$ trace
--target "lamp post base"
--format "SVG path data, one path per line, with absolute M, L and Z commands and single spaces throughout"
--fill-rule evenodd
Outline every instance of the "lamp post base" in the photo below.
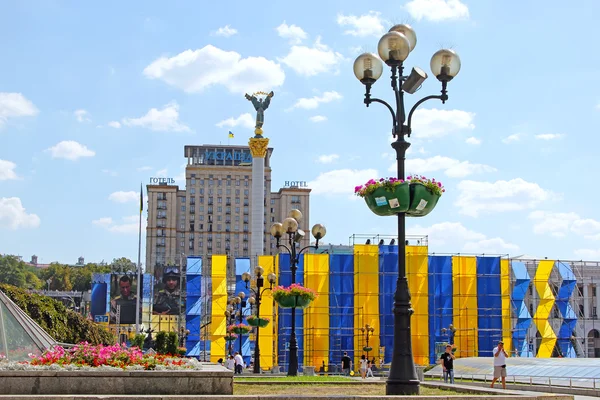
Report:
M 401 381 L 386 381 L 386 395 L 418 395 L 419 393 L 420 383 L 418 379 L 417 380 Z

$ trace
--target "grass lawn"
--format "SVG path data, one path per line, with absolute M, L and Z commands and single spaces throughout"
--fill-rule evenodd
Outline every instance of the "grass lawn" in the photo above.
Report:
M 286 376 L 274 377 L 258 377 L 254 376 L 250 377 L 235 377 L 233 382 L 316 382 L 320 383 L 341 382 L 347 382 L 354 381 L 350 378 L 339 376 L 306 376 L 300 375 L 298 376 L 290 377 Z

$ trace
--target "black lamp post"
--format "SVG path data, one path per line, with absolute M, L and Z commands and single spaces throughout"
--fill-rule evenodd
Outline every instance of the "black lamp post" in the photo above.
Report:
M 248 282 L 249 284 L 251 278 L 250 274 L 246 272 L 242 274 L 242 279 L 246 284 L 246 288 L 252 291 L 256 300 L 256 318 L 260 320 L 260 309 L 263 293 L 267 290 L 271 290 L 276 280 L 276 275 L 273 273 L 268 274 L 267 279 L 270 285 L 270 286 L 261 290 L 264 286 L 264 279 L 263 275 L 264 269 L 259 266 L 255 268 L 256 280 L 256 289 L 249 287 Z M 260 357 L 259 338 L 260 326 L 256 325 L 256 330 L 254 356 L 254 363 L 253 372 L 259 374 L 260 372 Z
M 239 324 L 242 324 L 244 315 L 244 309 L 249 301 L 251 306 L 255 303 L 255 299 L 251 296 L 247 301 L 245 297 L 246 296 L 244 292 L 239 292 L 237 297 L 231 299 L 230 303 L 233 309 L 238 308 L 235 314 L 239 320 Z M 242 343 L 243 333 L 239 333 L 239 352 L 242 356 Z
M 370 53 L 361 54 L 354 62 L 354 74 L 366 87 L 364 103 L 368 107 L 373 101 L 385 105 L 391 113 L 393 126 L 392 135 L 396 140 L 391 145 L 396 150 L 398 179 L 405 179 L 405 155 L 410 143 L 405 140 L 405 136 L 410 137 L 412 117 L 415 109 L 427 100 L 436 99 L 444 103 L 448 99 L 447 90 L 447 83 L 455 77 L 460 69 L 460 59 L 453 50 L 439 50 L 433 56 L 430 63 L 433 74 L 442 84 L 441 95 L 426 96 L 415 103 L 406 117 L 404 99 L 404 92 L 411 94 L 418 90 L 428 75 L 421 69 L 415 66 L 408 76 L 403 75 L 405 60 L 416 45 L 416 34 L 408 24 L 394 25 L 380 40 L 378 46 L 379 57 Z M 405 254 L 405 213 L 398 213 L 398 236 L 399 240 L 398 259 L 398 275 L 397 286 L 394 298 L 394 340 L 392 361 L 389 375 L 386 385 L 386 395 L 410 395 L 419 393 L 419 381 L 416 374 L 412 351 L 410 318 L 413 312 L 406 275 Z M 391 84 L 395 98 L 395 108 L 383 100 L 371 97 L 371 87 L 381 75 L 383 71 L 382 59 L 391 69 Z
M 362 333 L 365 334 L 366 338 L 366 346 L 365 346 L 368 350 L 369 346 L 369 341 L 370 335 L 371 337 L 374 332 L 374 328 L 372 327 L 368 324 L 365 325 L 365 326 L 361 328 Z M 366 350 L 366 355 L 368 361 L 369 358 L 369 352 L 370 351 Z
M 296 276 L 297 266 L 301 254 L 305 251 L 310 248 L 318 249 L 319 241 L 325 236 L 326 232 L 325 226 L 321 224 L 315 224 L 312 228 L 311 232 L 316 241 L 314 246 L 310 245 L 300 249 L 298 244 L 305 236 L 305 232 L 299 228 L 299 223 L 302 218 L 302 214 L 298 209 L 294 209 L 289 212 L 288 217 L 281 223 L 278 222 L 273 224 L 270 231 L 272 236 L 276 238 L 278 248 L 284 248 L 290 255 L 291 283 L 296 284 Z M 291 313 L 292 324 L 291 327 L 291 333 L 289 343 L 289 352 L 290 354 L 288 368 L 288 376 L 297 376 L 298 370 L 298 348 L 295 329 L 296 322 L 295 319 L 295 307 L 293 307 Z M 285 245 L 279 243 L 283 236 Z

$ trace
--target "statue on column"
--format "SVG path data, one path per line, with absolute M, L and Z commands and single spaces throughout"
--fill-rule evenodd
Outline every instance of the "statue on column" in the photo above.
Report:
M 269 92 L 271 93 L 259 92 L 253 93 L 251 96 L 245 93 L 245 98 L 250 101 L 251 101 L 254 107 L 257 112 L 255 130 L 256 138 L 262 137 L 262 128 L 264 121 L 264 111 L 269 107 L 271 99 L 274 95 L 273 91 Z M 267 95 L 264 98 L 256 96 Z

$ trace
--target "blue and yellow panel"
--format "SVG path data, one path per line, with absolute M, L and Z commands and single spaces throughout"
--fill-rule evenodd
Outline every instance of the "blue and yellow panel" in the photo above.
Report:
M 330 308 L 329 323 L 329 356 L 330 364 L 340 365 L 343 352 L 347 351 L 352 359 L 354 355 L 354 305 L 355 299 L 354 295 L 355 291 L 354 284 L 354 254 L 336 254 L 331 256 L 329 267 L 330 271 L 329 284 L 329 304 Z
M 472 357 L 477 356 L 478 336 L 478 316 L 477 293 L 477 261 L 476 257 L 466 256 L 455 256 L 452 261 L 453 281 L 453 294 L 454 298 L 453 311 L 453 324 L 456 331 L 454 337 L 454 344 L 457 349 L 455 353 L 457 357 Z
M 304 261 L 305 279 L 305 287 L 314 290 L 317 295 L 316 299 L 311 304 L 304 312 L 305 339 L 304 358 L 304 365 L 318 367 L 322 365 L 329 365 L 329 282 L 329 254 L 307 254 Z
M 236 318 L 235 324 L 243 323 L 247 325 L 246 322 L 246 317 L 250 315 L 252 311 L 252 305 L 247 301 L 250 297 L 251 293 L 249 286 L 246 288 L 246 283 L 242 279 L 242 274 L 246 272 L 250 273 L 250 258 L 237 258 L 234 260 L 235 266 L 236 281 L 235 292 L 235 296 L 237 296 L 241 293 L 244 293 L 245 299 L 245 306 L 237 305 L 236 311 L 241 310 L 241 322 L 240 318 Z M 242 335 L 238 333 L 238 337 L 233 344 L 234 351 L 240 352 L 246 364 L 249 365 L 251 361 L 251 343 L 249 334 Z
M 406 246 L 406 271 L 411 298 L 412 307 L 414 312 L 411 318 L 411 328 L 412 346 L 414 362 L 418 365 L 427 365 L 429 357 L 429 345 L 428 341 L 429 337 L 428 308 L 429 293 L 428 280 L 428 247 L 424 246 Z
M 539 299 L 539 303 L 534 315 L 533 320 L 541 336 L 541 342 L 538 348 L 537 357 L 543 358 L 547 358 L 551 357 L 556 343 L 557 337 L 548 319 L 555 303 L 555 297 L 549 283 L 549 279 L 555 262 L 551 260 L 543 260 L 539 262 L 534 279 L 534 285 L 538 294 Z
M 291 309 L 285 309 L 279 308 L 278 313 L 278 365 L 287 368 L 289 357 L 288 345 L 291 334 Z M 292 276 L 290 266 L 290 254 L 283 253 L 278 256 L 279 265 L 278 272 L 279 285 L 286 287 L 290 286 L 292 281 Z M 302 309 L 296 309 L 296 334 L 298 346 L 298 356 L 299 364 L 303 365 L 304 339 L 304 322 Z M 299 263 L 297 264 L 296 279 L 297 284 L 304 286 L 304 256 L 300 256 Z
M 398 274 L 398 246 L 392 245 L 381 245 L 379 248 L 379 283 L 380 331 L 379 335 L 381 344 L 379 357 L 385 363 L 391 362 L 393 349 L 394 327 L 394 316 L 393 312 L 394 302 L 394 294 L 396 289 Z
M 212 309 L 211 318 L 210 347 L 211 352 L 210 357 L 210 362 L 216 362 L 221 358 L 225 359 L 226 353 L 226 346 L 224 338 L 226 334 L 226 318 L 224 314 L 227 306 L 227 284 L 226 280 L 227 264 L 227 255 L 212 255 Z
M 433 364 L 437 361 L 439 349 L 435 348 L 441 346 L 445 343 L 452 341 L 448 329 L 449 325 L 453 323 L 453 265 L 451 256 L 445 256 L 433 255 L 428 257 L 428 263 L 429 277 L 428 281 L 429 293 L 428 309 L 429 321 L 429 362 Z
M 500 257 L 477 257 L 476 262 L 477 284 L 478 332 L 478 346 L 479 352 L 478 356 L 483 357 L 489 357 L 493 356 L 492 350 L 501 339 L 503 335 L 502 328 L 502 297 L 501 274 L 501 261 Z
M 380 344 L 378 333 L 380 332 L 379 315 L 379 245 L 354 245 L 354 287 L 355 291 L 354 298 L 354 347 L 355 351 L 353 361 L 355 365 L 359 364 L 358 360 L 363 354 L 372 359 L 375 355 Z M 369 337 L 369 347 L 373 348 L 374 352 L 368 354 L 362 349 L 367 345 L 366 340 L 366 334 L 360 330 L 367 325 L 374 328 L 375 335 Z
M 260 365 L 262 370 L 270 370 L 274 364 L 275 356 L 275 348 L 277 327 L 276 323 L 277 319 L 276 313 L 277 307 L 275 307 L 271 290 L 263 290 L 260 312 L 260 316 L 268 318 L 272 321 L 266 328 L 260 328 L 259 340 L 260 352 Z M 266 277 L 271 273 L 277 273 L 276 268 L 276 256 L 258 256 L 258 265 L 264 268 L 265 287 L 270 287 Z
M 510 290 L 510 279 L 509 260 L 504 258 L 500 259 L 500 274 L 502 313 L 502 336 L 505 348 L 510 350 L 512 349 L 511 322 Z

